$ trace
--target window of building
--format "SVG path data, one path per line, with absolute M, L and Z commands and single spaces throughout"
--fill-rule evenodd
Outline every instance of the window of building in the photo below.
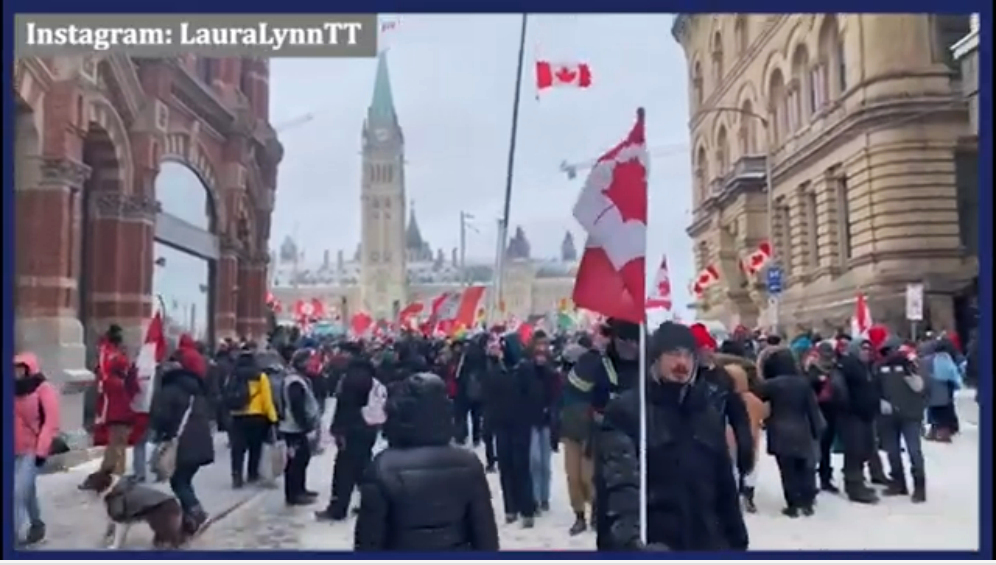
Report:
M 727 131 L 725 126 L 721 126 L 717 135 L 716 161 L 717 165 L 717 178 L 722 178 L 727 174 L 729 166 L 729 152 Z
M 810 68 L 809 53 L 805 46 L 800 44 L 795 50 L 792 60 L 792 76 L 794 96 L 793 102 L 796 121 L 795 128 L 801 127 L 808 119 L 810 114 L 815 110 L 812 95 L 813 90 L 810 74 Z
M 197 57 L 196 64 L 197 77 L 207 85 L 211 85 L 214 77 L 214 71 L 215 63 L 214 58 L 208 57 Z
M 793 263 L 794 255 L 791 243 L 791 211 L 790 207 L 784 200 L 780 200 L 775 207 L 775 245 L 777 254 L 784 272 L 788 275 L 793 272 Z
M 836 16 L 832 14 L 826 14 L 818 36 L 818 44 L 819 52 L 817 58 L 826 70 L 825 81 L 829 87 L 827 91 L 828 99 L 835 99 L 844 93 L 847 87 L 846 66 L 846 61 L 844 45 L 839 33 L 839 24 Z
M 701 63 L 697 61 L 693 68 L 692 82 L 693 92 L 693 108 L 696 109 L 703 103 L 704 97 L 704 88 Z
M 713 78 L 714 80 L 715 88 L 719 88 L 724 76 L 724 54 L 722 36 L 718 31 L 713 35 L 712 48 Z
M 740 57 L 745 56 L 750 44 L 748 22 L 748 16 L 743 14 L 737 16 L 734 30 L 735 34 L 735 39 Z
M 818 220 L 818 203 L 817 194 L 812 189 L 809 183 L 805 183 L 801 188 L 804 200 L 806 217 L 807 253 L 808 257 L 807 266 L 812 269 L 820 267 L 820 242 L 819 237 L 820 228 Z
M 784 78 L 780 70 L 776 69 L 772 74 L 769 80 L 768 93 L 768 104 L 770 137 L 776 142 L 782 139 L 783 134 L 787 131 L 787 110 L 785 102 L 785 95 L 786 97 Z
M 746 99 L 741 106 L 741 114 L 739 117 L 739 136 L 740 151 L 742 156 L 753 155 L 757 153 L 756 140 L 756 136 L 757 118 L 754 114 L 752 101 Z
M 932 42 L 932 50 L 934 62 L 944 63 L 956 77 L 960 77 L 961 71 L 959 62 L 955 60 L 951 47 L 971 32 L 971 16 L 967 14 L 934 14 L 929 16 L 933 33 Z
M 829 174 L 835 193 L 837 212 L 837 219 L 838 253 L 842 261 L 851 260 L 853 252 L 853 228 L 850 215 L 850 202 L 847 178 L 840 166 L 832 168 Z
M 699 205 L 706 199 L 708 194 L 708 178 L 709 170 L 706 150 L 704 146 L 700 146 L 697 155 L 695 166 L 695 174 L 696 194 Z

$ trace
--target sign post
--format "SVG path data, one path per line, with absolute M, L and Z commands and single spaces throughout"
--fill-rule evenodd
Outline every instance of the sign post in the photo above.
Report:
M 924 300 L 924 285 L 919 283 L 914 284 L 908 284 L 906 288 L 906 317 L 911 326 L 911 339 L 915 341 L 917 338 L 917 324 L 923 320 Z
M 783 290 L 783 281 L 784 275 L 780 265 L 773 265 L 767 268 L 766 277 L 766 286 L 769 299 L 769 320 L 772 332 L 776 334 L 779 323 L 779 310 L 780 296 Z

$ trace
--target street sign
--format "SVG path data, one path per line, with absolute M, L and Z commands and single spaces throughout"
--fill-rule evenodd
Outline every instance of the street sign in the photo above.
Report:
M 924 288 L 923 284 L 908 284 L 906 290 L 906 316 L 909 321 L 918 322 L 923 320 L 923 312 Z
M 770 266 L 767 270 L 766 276 L 767 290 L 768 294 L 775 295 L 781 294 L 783 290 L 783 270 L 778 266 Z

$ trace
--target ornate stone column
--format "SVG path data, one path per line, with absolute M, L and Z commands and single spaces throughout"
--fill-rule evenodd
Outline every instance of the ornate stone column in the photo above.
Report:
M 154 200 L 143 195 L 133 195 L 118 191 L 97 191 L 90 196 L 90 238 L 86 250 L 91 271 L 89 296 L 80 299 L 90 299 L 89 328 L 94 336 L 102 334 L 112 323 L 123 327 L 126 343 L 130 352 L 135 352 L 144 339 L 143 330 L 145 320 L 151 313 L 151 296 L 144 288 L 145 273 L 153 261 L 152 250 L 153 229 L 158 205 Z
M 221 237 L 220 248 L 221 253 L 216 265 L 215 294 L 215 337 L 219 340 L 230 337 L 236 337 L 237 300 L 238 292 L 239 247 L 236 241 L 227 237 Z

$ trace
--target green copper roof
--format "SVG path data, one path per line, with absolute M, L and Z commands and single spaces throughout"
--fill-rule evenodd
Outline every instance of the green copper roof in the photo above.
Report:
M 378 56 L 377 68 L 376 73 L 372 101 L 369 110 L 369 116 L 373 118 L 392 119 L 396 116 L 386 57 L 386 52 L 382 51 Z

